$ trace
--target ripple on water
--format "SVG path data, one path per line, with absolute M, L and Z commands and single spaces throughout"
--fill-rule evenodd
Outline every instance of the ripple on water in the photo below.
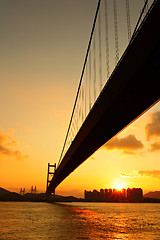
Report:
M 0 237 L 1 240 L 14 240 L 21 239 L 26 240 L 33 239 L 31 240 L 44 239 L 44 240 L 51 239 L 57 240 L 80 239 L 86 239 L 93 240 L 104 239 L 125 240 L 123 239 L 136 240 L 140 239 L 147 240 L 159 240 L 160 226 L 160 204 L 143 204 L 111 203 L 70 203 L 66 204 L 32 203 L 0 202 L 0 228 L 1 226 Z

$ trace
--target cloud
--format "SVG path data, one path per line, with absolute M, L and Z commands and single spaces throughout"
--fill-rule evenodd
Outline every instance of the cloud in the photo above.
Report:
M 145 129 L 147 140 L 149 140 L 154 137 L 160 137 L 160 111 L 157 112 L 153 114 L 152 115 L 152 119 L 151 123 L 148 123 L 145 128 Z
M 122 153 L 133 154 L 135 153 L 131 151 L 141 149 L 145 146 L 143 144 L 139 139 L 138 141 L 134 135 L 129 135 L 123 138 L 118 138 L 116 137 L 112 139 L 104 145 L 104 147 L 110 150 L 117 149 L 121 149 L 125 151 Z
M 160 142 L 155 142 L 152 144 L 150 144 L 151 148 L 151 152 L 155 151 L 160 150 Z
M 140 174 L 142 176 L 148 176 L 154 178 L 160 179 L 160 170 L 142 170 L 137 173 Z
M 132 178 L 135 177 L 135 176 L 131 174 L 122 173 L 121 172 L 120 177 L 128 178 Z
M 0 133 L 0 155 L 5 155 L 15 157 L 16 159 L 20 159 L 28 157 L 27 155 L 25 156 L 23 156 L 21 152 L 17 150 L 13 150 L 10 148 L 17 146 L 18 144 L 19 143 L 12 138 L 12 137 L 7 134 L 4 134 Z

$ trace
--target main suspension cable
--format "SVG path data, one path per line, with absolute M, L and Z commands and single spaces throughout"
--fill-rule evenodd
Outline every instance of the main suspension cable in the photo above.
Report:
M 67 140 L 71 125 L 75 109 L 77 102 L 78 97 L 81 85 L 84 73 L 87 61 L 90 48 L 91 44 L 94 31 L 97 18 L 101 2 L 101 0 L 98 0 L 98 3 L 96 11 L 94 20 L 92 28 L 90 37 L 88 46 L 85 59 L 84 64 L 83 66 L 81 75 L 79 84 L 76 96 L 75 101 L 72 112 L 70 120 L 69 125 L 65 139 L 62 150 L 58 164 L 58 167 L 61 161 L 61 157 L 62 158 L 65 147 L 65 145 Z
M 139 18 L 133 33 L 130 41 L 131 43 L 132 41 L 133 40 L 135 36 L 139 25 L 142 18 L 142 14 L 143 15 L 145 10 L 148 5 L 148 0 L 146 0 L 144 6 L 142 10 Z

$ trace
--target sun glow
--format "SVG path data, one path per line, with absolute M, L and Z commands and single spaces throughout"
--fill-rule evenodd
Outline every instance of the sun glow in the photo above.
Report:
M 114 186 L 115 189 L 120 190 L 124 188 L 125 188 L 126 184 L 126 183 L 119 181 L 115 183 Z

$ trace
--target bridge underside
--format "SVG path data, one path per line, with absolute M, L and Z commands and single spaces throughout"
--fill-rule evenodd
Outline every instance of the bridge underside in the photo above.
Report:
M 48 191 L 53 192 L 56 187 L 73 171 L 99 148 L 109 140 L 142 114 L 160 99 L 160 33 L 159 29 L 160 15 L 160 1 L 157 1 L 153 8 L 139 30 L 135 37 L 129 45 L 123 56 L 100 95 L 71 145 L 68 151 L 64 157 L 53 178 L 49 186 Z

